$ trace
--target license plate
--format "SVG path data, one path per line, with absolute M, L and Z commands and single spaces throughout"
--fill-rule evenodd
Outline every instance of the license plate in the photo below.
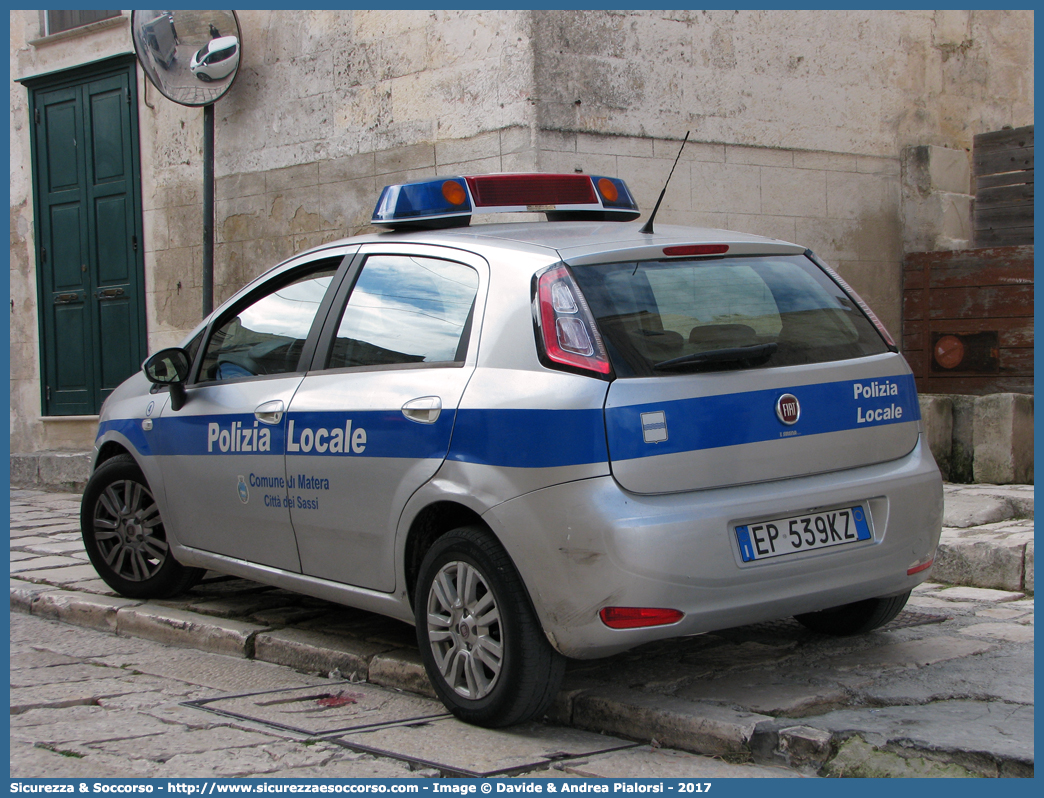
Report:
M 856 506 L 736 526 L 736 532 L 743 562 L 748 562 L 869 540 L 872 536 L 864 508 Z

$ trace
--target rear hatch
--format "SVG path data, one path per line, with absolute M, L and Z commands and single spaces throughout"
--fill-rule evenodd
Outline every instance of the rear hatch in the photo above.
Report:
M 609 387 L 605 412 L 608 446 L 613 475 L 624 488 L 639 493 L 665 493 L 773 480 L 868 465 L 898 458 L 912 451 L 919 434 L 919 410 L 912 376 L 903 358 L 894 352 L 857 301 L 808 257 L 794 253 L 576 264 L 571 269 L 596 321 L 616 377 Z

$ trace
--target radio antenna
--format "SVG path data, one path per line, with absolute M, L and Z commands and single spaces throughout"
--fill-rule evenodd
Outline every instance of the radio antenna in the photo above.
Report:
M 645 225 L 638 231 L 643 234 L 653 234 L 653 222 L 663 199 L 668 185 L 691 131 L 687 131 L 683 140 L 681 147 L 663 188 L 660 193 L 659 197 L 649 218 Z

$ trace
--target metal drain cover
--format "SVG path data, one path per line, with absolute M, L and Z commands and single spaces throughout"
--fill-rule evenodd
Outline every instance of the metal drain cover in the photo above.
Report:
M 563 727 L 546 726 L 535 723 L 495 730 L 474 727 L 451 717 L 415 725 L 407 724 L 367 731 L 354 732 L 327 740 L 355 750 L 394 758 L 424 767 L 435 768 L 451 777 L 490 777 L 545 767 L 556 761 L 569 760 L 633 747 L 638 744 L 609 736 Z
M 420 722 L 448 715 L 441 703 L 418 695 L 402 693 L 371 685 L 347 682 L 331 682 L 329 686 L 298 688 L 187 701 L 184 705 L 266 725 L 281 730 L 312 737 L 359 729 L 370 729 L 409 722 Z

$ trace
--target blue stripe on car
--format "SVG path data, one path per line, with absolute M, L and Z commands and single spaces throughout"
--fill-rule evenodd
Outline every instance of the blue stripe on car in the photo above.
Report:
M 606 408 L 606 423 L 611 457 L 616 461 L 724 447 L 914 421 L 920 418 L 913 376 L 902 376 L 846 381 L 748 392 Z M 640 415 L 651 411 L 664 411 L 668 438 L 658 443 L 645 443 Z M 801 406 L 800 418 L 794 425 L 785 425 L 775 416 L 775 401 L 786 392 L 796 396 Z M 855 398 L 855 385 L 869 386 L 875 383 L 896 385 L 896 394 Z M 900 417 L 859 422 L 867 413 L 894 407 L 902 408 Z
M 140 419 L 111 419 L 99 424 L 99 438 L 112 431 L 124 436 L 142 456 L 284 454 L 289 420 L 295 424 L 291 444 L 300 448 L 291 455 L 335 457 L 435 458 L 500 467 L 537 468 L 603 463 L 609 459 L 624 460 L 709 449 L 913 421 L 920 419 L 913 377 L 904 375 L 870 380 L 855 380 L 606 408 L 602 409 L 552 410 L 528 409 L 460 409 L 454 426 L 452 412 L 444 412 L 434 424 L 418 424 L 393 411 L 290 413 L 281 425 L 256 427 L 270 432 L 269 451 L 249 452 L 232 445 L 222 452 L 219 441 L 212 438 L 211 424 L 230 432 L 236 422 L 242 441 L 256 440 L 248 433 L 255 428 L 254 414 L 206 415 L 169 415 L 153 419 L 153 431 L 143 432 Z M 778 420 L 774 410 L 776 399 L 786 392 L 797 397 L 802 408 L 798 422 L 788 426 Z M 667 440 L 647 443 L 641 414 L 663 411 Z M 895 384 L 895 394 L 856 398 L 854 385 Z M 365 430 L 365 444 L 351 449 L 352 432 Z M 330 452 L 329 443 L 338 429 L 342 452 Z M 313 440 L 311 451 L 302 451 L 304 430 L 310 430 Z M 881 409 L 891 409 L 890 417 L 858 420 Z M 326 451 L 317 451 L 313 443 L 319 431 Z M 902 408 L 897 418 L 893 408 Z

